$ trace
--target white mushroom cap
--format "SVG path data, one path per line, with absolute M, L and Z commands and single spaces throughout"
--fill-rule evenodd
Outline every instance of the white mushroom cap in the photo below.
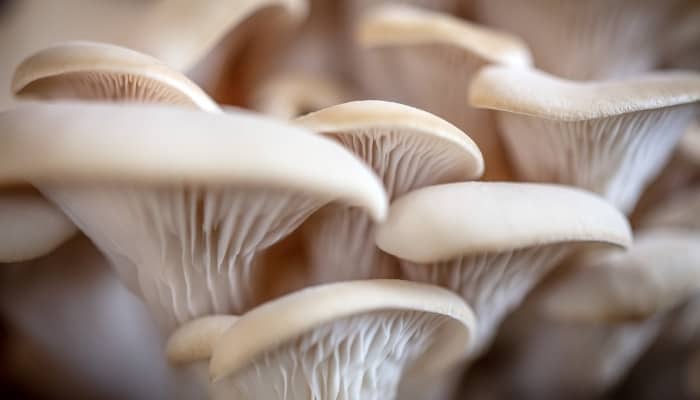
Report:
M 75 234 L 78 230 L 69 219 L 39 194 L 32 191 L 0 188 L 0 263 L 18 262 L 40 257 L 50 253 Z
M 351 102 L 329 107 L 296 119 L 298 124 L 336 140 L 368 164 L 383 182 L 390 200 L 411 190 L 432 184 L 463 181 L 478 178 L 483 170 L 483 161 L 479 149 L 466 134 L 447 122 L 429 113 L 397 103 L 370 100 Z M 313 217 L 307 226 L 307 244 L 314 283 L 341 280 L 396 277 L 395 264 L 375 247 L 373 235 L 374 226 L 364 212 L 346 207 L 332 207 L 324 210 Z
M 206 111 L 219 112 L 219 108 L 200 88 L 180 73 L 171 69 L 157 59 L 129 49 L 113 45 L 93 42 L 68 42 L 44 49 L 25 59 L 16 69 L 12 84 L 12 90 L 17 96 L 45 99 L 69 99 L 106 100 L 140 102 L 152 102 L 185 105 L 199 108 Z
M 411 192 L 393 202 L 388 217 L 377 230 L 377 245 L 385 251 L 416 263 L 428 263 L 448 260 L 472 254 L 506 251 L 534 246 L 566 242 L 602 242 L 623 246 L 631 245 L 631 233 L 626 218 L 599 197 L 585 191 L 558 185 L 523 183 L 465 182 L 428 187 Z
M 609 251 L 584 260 L 572 271 L 559 279 L 540 299 L 542 308 L 550 318 L 573 321 L 601 322 L 614 322 L 644 319 L 670 309 L 700 292 L 700 235 L 681 231 L 648 231 L 636 237 L 634 245 L 626 252 Z
M 12 72 L 17 64 L 30 53 L 59 42 L 78 38 L 112 43 L 130 48 L 158 58 L 176 70 L 186 71 L 203 61 L 206 55 L 232 31 L 260 11 L 274 9 L 282 11 L 290 21 L 301 21 L 307 13 L 307 2 L 303 0 L 206 0 L 194 2 L 186 0 L 150 1 L 117 1 L 67 0 L 56 3 L 39 0 L 22 0 L 14 3 L 0 27 L 0 46 L 3 62 L 0 72 L 0 82 L 9 82 Z M 9 99 L 0 97 L 0 108 L 8 107 Z
M 451 16 L 404 5 L 389 4 L 372 8 L 359 22 L 356 36 L 361 46 L 366 49 L 357 68 L 362 87 L 373 97 L 396 101 L 424 109 L 450 121 L 473 137 L 483 152 L 486 160 L 486 179 L 504 179 L 509 177 L 509 166 L 497 133 L 492 114 L 469 107 L 467 97 L 469 83 L 474 73 L 483 65 L 494 63 L 518 67 L 530 65 L 530 55 L 524 43 L 511 35 L 475 25 Z
M 479 324 L 478 345 L 480 349 L 488 343 L 501 319 L 513 308 L 518 305 L 533 286 L 567 254 L 576 243 L 595 242 L 626 246 L 631 243 L 631 231 L 624 216 L 598 196 L 576 189 L 555 185 L 484 182 L 465 182 L 428 187 L 411 192 L 393 202 L 387 220 L 377 228 L 376 242 L 380 249 L 402 259 L 402 271 L 408 279 L 432 283 L 447 287 L 460 294 L 474 308 Z
M 0 182 L 30 181 L 59 206 L 108 256 L 121 276 L 132 289 L 143 296 L 165 328 L 201 315 L 243 311 L 255 302 L 255 255 L 286 236 L 315 210 L 330 202 L 339 201 L 362 208 L 373 218 L 383 219 L 387 205 L 386 195 L 381 184 L 371 170 L 339 145 L 303 129 L 248 114 L 214 114 L 164 106 L 87 103 L 29 104 L 0 115 Z M 26 155 L 42 153 L 40 160 Z
M 556 75 L 570 79 L 583 80 L 606 79 L 626 76 L 652 69 L 659 63 L 665 46 L 662 42 L 663 35 L 671 23 L 675 22 L 671 11 L 681 2 L 673 0 L 666 1 L 646 0 L 601 0 L 583 1 L 557 0 L 527 0 L 514 2 L 505 0 L 476 0 L 474 6 L 477 21 L 519 35 L 531 46 L 536 66 Z
M 460 48 L 490 63 L 504 64 L 515 66 L 529 66 L 532 60 L 526 45 L 517 37 L 507 33 L 501 32 L 441 13 L 401 4 L 386 4 L 373 9 L 361 20 L 356 37 L 364 47 L 377 47 L 397 45 L 442 44 Z
M 345 282 L 307 288 L 262 305 L 241 316 L 214 343 L 209 366 L 215 385 L 221 385 L 230 396 L 236 393 L 252 395 L 265 393 L 280 398 L 294 394 L 298 398 L 328 395 L 335 398 L 389 398 L 395 395 L 396 386 L 402 375 L 414 376 L 442 370 L 465 356 L 469 349 L 474 328 L 474 319 L 469 307 L 456 295 L 438 287 L 397 280 L 373 280 Z M 189 335 L 197 346 L 201 335 Z M 182 347 L 180 351 L 188 355 L 187 347 Z
M 470 102 L 473 106 L 499 111 L 499 122 L 506 146 L 521 178 L 530 181 L 558 182 L 582 187 L 601 194 L 625 212 L 631 211 L 643 189 L 662 168 L 689 123 L 697 112 L 696 104 L 700 99 L 700 74 L 687 72 L 662 72 L 625 80 L 582 83 L 563 80 L 535 70 L 488 67 L 481 70 L 472 83 L 470 90 Z

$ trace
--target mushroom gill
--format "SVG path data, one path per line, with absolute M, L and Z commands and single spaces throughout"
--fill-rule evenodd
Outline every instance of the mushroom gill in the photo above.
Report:
M 389 201 L 412 190 L 432 184 L 462 181 L 478 178 L 483 170 L 483 161 L 479 150 L 466 134 L 447 122 L 429 113 L 396 103 L 380 101 L 356 101 L 326 108 L 296 119 L 297 124 L 335 140 L 370 166 L 383 182 Z M 304 227 L 313 283 L 319 283 L 342 280 L 397 277 L 398 272 L 394 260 L 379 250 L 374 243 L 374 225 L 370 216 L 360 208 L 343 205 L 330 205 L 314 215 Z
M 474 309 L 478 323 L 478 331 L 475 340 L 477 352 L 483 351 L 492 339 L 502 319 L 523 301 L 528 292 L 577 245 L 583 243 L 605 243 L 625 247 L 631 243 L 631 232 L 626 219 L 615 209 L 599 197 L 583 191 L 562 186 L 525 183 L 479 182 L 465 182 L 428 187 L 411 192 L 393 202 L 386 221 L 377 228 L 376 240 L 380 249 L 399 258 L 403 275 L 407 279 L 440 285 L 459 293 Z
M 11 88 L 17 97 L 47 100 L 70 99 L 154 103 L 181 105 L 212 112 L 220 112 L 219 108 L 201 89 L 182 74 L 169 68 L 157 59 L 126 48 L 108 44 L 92 42 L 67 42 L 44 49 L 25 59 L 16 69 Z
M 580 83 L 563 80 L 536 70 L 514 69 L 499 67 L 486 67 L 479 72 L 470 89 L 470 102 L 474 107 L 497 110 L 500 131 L 519 178 L 529 181 L 554 182 L 577 186 L 600 194 L 626 213 L 631 212 L 643 190 L 664 166 L 683 133 L 697 113 L 697 103 L 700 98 L 700 74 L 688 72 L 660 72 L 623 80 Z
M 185 336 L 176 331 L 173 338 L 178 337 L 178 346 L 170 346 L 170 355 L 183 362 L 199 363 L 201 369 L 207 360 L 213 381 L 210 385 L 210 397 L 214 399 L 232 398 L 297 399 L 394 399 L 400 379 L 438 372 L 451 365 L 469 350 L 474 327 L 473 316 L 468 306 L 457 296 L 444 289 L 428 285 L 396 280 L 373 280 L 337 283 L 312 287 L 290 294 L 255 308 L 233 320 L 223 334 L 219 329 L 222 325 L 214 324 L 213 332 L 196 331 L 185 324 L 182 328 L 191 331 Z M 192 338 L 192 345 L 201 345 L 203 336 L 212 338 L 210 358 L 193 353 L 186 338 Z
M 578 80 L 601 80 L 624 77 L 652 69 L 660 63 L 664 55 L 664 37 L 673 22 L 674 12 L 684 1 L 674 0 L 661 1 L 653 0 L 527 0 L 521 1 L 493 0 L 476 0 L 474 6 L 477 20 L 490 26 L 519 35 L 531 46 L 536 67 L 563 78 Z
M 248 114 L 215 114 L 165 106 L 86 103 L 27 104 L 0 116 L 0 181 L 28 180 L 60 207 L 108 257 L 124 282 L 144 299 L 154 315 L 166 331 L 193 318 L 214 313 L 242 313 L 259 301 L 257 290 L 259 279 L 255 266 L 259 253 L 289 234 L 317 209 L 333 201 L 340 201 L 365 209 L 373 219 L 382 219 L 386 209 L 386 195 L 375 175 L 363 164 L 339 145 L 303 129 Z M 38 151 L 42 153 L 40 160 L 26 156 Z
M 356 69 L 362 87 L 371 97 L 400 102 L 423 109 L 446 119 L 471 136 L 483 152 L 486 163 L 485 178 L 503 180 L 510 179 L 510 167 L 497 132 L 493 113 L 469 107 L 468 100 L 469 83 L 478 69 L 484 65 L 493 64 L 505 65 L 515 68 L 528 66 L 531 61 L 529 52 L 525 44 L 516 37 L 462 20 L 452 16 L 405 5 L 389 4 L 370 9 L 358 22 L 356 39 L 364 50 L 360 55 Z

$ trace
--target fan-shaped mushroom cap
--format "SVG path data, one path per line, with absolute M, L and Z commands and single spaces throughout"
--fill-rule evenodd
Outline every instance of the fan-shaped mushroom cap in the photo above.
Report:
M 595 322 L 614 322 L 645 319 L 657 313 L 668 310 L 700 292 L 700 235 L 679 231 L 650 231 L 636 236 L 634 245 L 626 252 L 609 251 L 585 259 L 572 271 L 564 276 L 549 289 L 541 300 L 541 306 L 548 316 L 565 320 Z
M 654 68 L 660 61 L 664 47 L 662 43 L 663 34 L 673 19 L 672 10 L 681 2 L 673 0 L 666 1 L 646 0 L 598 0 L 586 1 L 554 0 L 529 0 L 514 2 L 503 0 L 477 0 L 474 5 L 477 20 L 494 27 L 519 35 L 531 46 L 536 65 L 543 70 L 568 79 L 591 80 L 622 77 Z
M 376 242 L 380 249 L 402 259 L 402 271 L 407 278 L 441 285 L 459 293 L 474 308 L 479 324 L 478 344 L 482 346 L 489 340 L 500 321 L 511 309 L 518 305 L 533 286 L 570 251 L 574 244 L 584 242 L 598 242 L 627 246 L 631 241 L 630 228 L 624 216 L 599 197 L 583 191 L 556 185 L 476 182 L 467 182 L 428 187 L 411 192 L 393 202 L 387 220 L 377 229 Z
M 164 103 L 191 106 L 207 111 L 218 112 L 219 108 L 200 88 L 183 75 L 171 69 L 156 59 L 129 49 L 113 45 L 91 42 L 67 42 L 40 51 L 24 60 L 16 69 L 12 84 L 12 90 L 18 96 L 45 99 L 77 99 Z
M 30 190 L 0 188 L 0 263 L 18 262 L 40 257 L 51 252 L 75 234 L 78 230 L 69 219 L 39 194 Z
M 207 0 L 194 2 L 187 0 L 149 1 L 116 1 L 68 0 L 56 3 L 39 0 L 25 0 L 15 3 L 0 27 L 0 47 L 3 57 L 0 81 L 9 83 L 12 72 L 17 64 L 29 54 L 54 43 L 77 38 L 114 43 L 154 56 L 173 68 L 182 71 L 189 70 L 196 65 L 199 73 L 203 73 L 201 63 L 218 65 L 207 70 L 215 73 L 219 63 L 204 57 L 234 29 L 261 11 L 271 9 L 282 10 L 289 21 L 300 21 L 307 13 L 307 3 L 303 0 Z M 0 97 L 0 109 L 8 106 L 9 99 Z M 10 93 L 5 87 L 0 93 Z M 232 32 L 237 37 L 242 32 Z M 250 32 L 244 32 L 247 40 Z M 211 55 L 214 59 L 220 55 Z
M 370 165 L 383 182 L 390 200 L 411 190 L 432 184 L 461 181 L 478 178 L 484 169 L 480 151 L 466 134 L 447 122 L 429 113 L 397 103 L 370 100 L 351 102 L 326 108 L 296 119 L 298 124 L 334 139 Z M 340 206 L 331 206 L 318 213 L 308 222 L 307 236 L 313 279 L 317 282 L 397 276 L 394 263 L 378 250 L 374 243 L 372 221 L 363 210 Z
M 468 104 L 467 98 L 469 83 L 476 71 L 484 65 L 493 63 L 521 67 L 529 65 L 530 59 L 527 47 L 518 38 L 446 15 L 403 5 L 390 4 L 377 7 L 371 10 L 360 20 L 356 38 L 366 51 L 358 68 L 364 87 L 373 97 L 397 101 L 424 109 L 448 120 L 472 136 L 483 152 L 486 160 L 486 178 L 508 178 L 508 163 L 496 131 L 492 113 L 473 109 Z
M 91 103 L 31 104 L 0 115 L 0 182 L 30 181 L 59 206 L 107 255 L 131 288 L 142 295 L 158 317 L 168 325 L 206 314 L 243 311 L 255 302 L 255 255 L 288 234 L 316 209 L 336 199 L 365 209 L 372 218 L 382 219 L 386 210 L 386 195 L 375 175 L 349 152 L 331 141 L 300 128 L 246 114 L 214 114 L 154 105 L 122 105 Z M 38 152 L 43 156 L 39 159 L 26 156 Z
M 262 305 L 241 316 L 214 343 L 209 367 L 214 380 L 212 392 L 230 397 L 236 395 L 264 398 L 314 398 L 385 399 L 394 398 L 399 378 L 406 375 L 434 373 L 451 365 L 465 355 L 470 346 L 475 322 L 470 309 L 459 297 L 442 288 L 398 280 L 373 280 L 338 283 L 307 288 Z M 197 335 L 192 335 L 194 345 L 198 344 Z
M 582 187 L 601 194 L 625 212 L 631 211 L 644 188 L 663 166 L 689 123 L 697 112 L 695 104 L 700 98 L 700 74 L 679 72 L 658 73 L 622 81 L 579 83 L 562 80 L 535 70 L 488 67 L 480 71 L 473 81 L 470 90 L 470 103 L 476 107 L 499 111 L 499 123 L 506 147 L 521 178 L 530 181 L 558 182 Z

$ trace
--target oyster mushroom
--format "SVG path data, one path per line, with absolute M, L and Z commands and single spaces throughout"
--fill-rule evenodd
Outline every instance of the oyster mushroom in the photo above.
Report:
M 18 66 L 13 79 L 13 91 L 17 96 L 50 100 L 72 98 L 87 100 L 104 100 L 130 102 L 154 102 L 184 105 L 218 113 L 219 108 L 202 90 L 184 76 L 151 57 L 119 46 L 90 42 L 69 42 L 44 49 L 29 57 Z M 10 189 L 0 189 L 0 212 L 2 243 L 0 262 L 20 261 L 47 254 L 75 233 L 76 228 L 62 212 L 56 209 L 29 185 L 24 184 Z
M 373 219 L 382 219 L 386 210 L 386 195 L 375 175 L 350 153 L 335 143 L 305 130 L 248 114 L 213 114 L 166 106 L 87 103 L 63 103 L 59 104 L 30 104 L 0 115 L 0 182 L 30 181 L 66 213 L 108 257 L 124 282 L 144 299 L 165 331 L 195 317 L 216 313 L 242 313 L 257 301 L 255 264 L 259 253 L 286 236 L 317 209 L 333 201 L 341 201 L 365 209 Z M 39 160 L 26 156 L 38 152 L 43 155 Z
M 16 96 L 41 99 L 76 99 L 133 102 L 149 102 L 188 106 L 211 112 L 220 112 L 219 107 L 195 84 L 183 75 L 151 57 L 129 49 L 109 44 L 90 42 L 68 42 L 44 49 L 25 59 L 16 69 L 12 84 L 12 89 Z
M 376 243 L 380 249 L 401 259 L 401 271 L 407 279 L 440 285 L 459 293 L 474 309 L 478 323 L 478 331 L 475 339 L 478 350 L 483 350 L 490 341 L 502 319 L 519 304 L 535 284 L 578 244 L 587 242 L 606 243 L 625 247 L 631 243 L 631 233 L 627 221 L 617 210 L 595 195 L 579 190 L 562 186 L 525 183 L 477 182 L 466 182 L 428 187 L 411 192 L 393 202 L 387 220 L 377 228 Z
M 0 81 L 9 85 L 11 74 L 18 62 L 31 53 L 55 43 L 78 38 L 117 44 L 151 55 L 177 70 L 190 71 L 199 83 L 207 85 L 205 89 L 214 89 L 214 83 L 210 80 L 216 80 L 223 68 L 232 66 L 226 63 L 230 54 L 239 54 L 244 43 L 254 37 L 259 41 L 244 58 L 250 61 L 254 59 L 260 68 L 263 61 L 254 58 L 265 52 L 269 43 L 264 38 L 269 30 L 281 31 L 285 22 L 291 25 L 302 20 L 306 13 L 307 3 L 303 0 L 208 0 L 193 2 L 186 0 L 152 1 L 112 1 L 68 0 L 57 3 L 40 0 L 23 0 L 12 5 L 4 19 L 0 31 L 0 46 L 3 62 L 0 71 Z M 0 110 L 11 105 L 10 99 L 0 97 Z M 254 26 L 245 23 L 254 19 L 264 23 Z M 0 93 L 9 93 L 9 87 L 0 87 Z M 265 25 L 265 21 L 278 25 Z M 261 20 L 257 16 L 266 16 Z M 240 45 L 231 44 L 237 41 Z
M 468 306 L 457 296 L 444 289 L 428 285 L 396 280 L 370 280 L 338 283 L 312 287 L 293 293 L 252 309 L 235 320 L 223 321 L 232 325 L 221 334 L 221 323 L 205 324 L 213 327 L 211 332 L 196 331 L 185 324 L 181 329 L 191 330 L 187 335 L 174 334 L 173 339 L 178 338 L 176 346 L 170 341 L 169 355 L 182 362 L 199 363 L 202 368 L 209 359 L 209 370 L 213 379 L 210 389 L 211 398 L 320 399 L 338 398 L 349 399 L 393 399 L 400 380 L 437 372 L 451 365 L 469 350 L 474 327 L 473 316 Z M 207 357 L 201 357 L 201 338 L 217 336 Z M 185 337 L 193 339 L 190 345 Z
M 626 76 L 652 69 L 662 60 L 664 46 L 663 37 L 674 18 L 674 9 L 683 2 L 676 0 L 663 1 L 649 0 L 593 0 L 584 2 L 573 0 L 528 0 L 515 2 L 504 0 L 477 0 L 474 5 L 477 20 L 494 27 L 520 35 L 531 47 L 537 67 L 558 76 L 569 79 L 582 80 L 599 80 Z
M 527 181 L 556 182 L 577 186 L 599 193 L 625 212 L 631 212 L 643 189 L 660 171 L 686 128 L 697 113 L 697 102 L 700 98 L 700 74 L 679 72 L 661 72 L 626 80 L 601 82 L 578 83 L 560 79 L 535 70 L 494 67 L 485 67 L 475 78 L 470 89 L 470 103 L 475 107 L 498 110 L 500 131 L 519 177 Z
M 515 67 L 525 67 L 531 63 L 529 51 L 524 43 L 514 36 L 470 23 L 448 15 L 403 5 L 390 4 L 374 8 L 367 12 L 359 22 L 356 36 L 361 47 L 366 50 L 362 55 L 358 71 L 363 88 L 373 97 L 396 101 L 418 107 L 446 119 L 470 135 L 482 151 L 486 162 L 485 178 L 502 180 L 510 178 L 509 165 L 496 129 L 493 112 L 475 109 L 468 104 L 469 83 L 478 69 L 487 64 L 500 64 Z
M 449 123 L 429 113 L 397 103 L 370 100 L 352 102 L 333 106 L 296 119 L 297 124 L 333 139 L 348 149 L 370 166 L 383 182 L 390 200 L 414 189 L 433 184 L 468 180 L 478 178 L 484 169 L 480 151 L 467 135 Z M 397 272 L 393 261 L 379 250 L 374 243 L 374 224 L 369 215 L 360 208 L 337 205 L 331 205 L 313 216 L 305 227 L 313 282 L 325 282 L 342 280 L 396 277 Z
M 664 325 L 671 310 L 700 293 L 700 235 L 679 231 L 645 231 L 637 235 L 634 244 L 628 252 L 607 251 L 597 254 L 587 254 L 574 268 L 547 285 L 536 297 L 535 301 L 541 313 L 541 319 L 532 326 L 538 334 L 531 335 L 532 340 L 523 344 L 525 353 L 522 368 L 535 364 L 550 372 L 540 375 L 535 387 L 557 388 L 561 395 L 596 396 L 609 389 L 623 378 L 632 366 L 653 342 Z M 575 363 L 566 364 L 566 360 L 574 359 Z

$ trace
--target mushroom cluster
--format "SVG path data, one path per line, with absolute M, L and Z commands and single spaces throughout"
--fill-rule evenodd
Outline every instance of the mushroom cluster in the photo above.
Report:
M 352 400 L 487 398 L 492 399 L 629 398 L 700 398 L 700 4 L 695 0 L 417 0 L 395 1 L 361 0 L 99 0 L 0 0 L 0 359 L 0 398 Z

